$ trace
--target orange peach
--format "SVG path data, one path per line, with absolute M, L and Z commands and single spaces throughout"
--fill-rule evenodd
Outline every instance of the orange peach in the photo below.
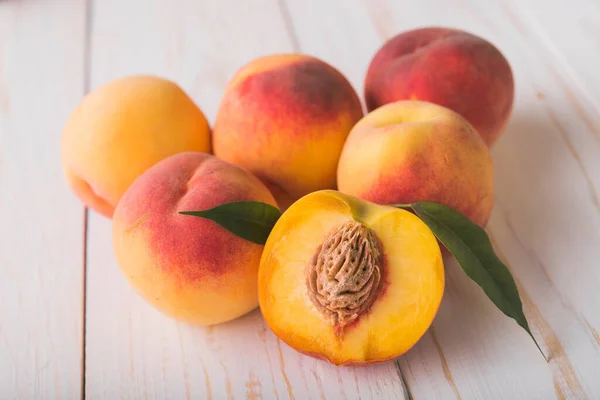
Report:
M 192 324 L 211 325 L 234 319 L 257 307 L 257 275 L 263 246 L 242 239 L 211 220 L 198 217 L 179 214 L 180 211 L 193 211 L 209 209 L 222 204 L 237 201 L 258 201 L 275 205 L 275 200 L 265 186 L 249 172 L 204 153 L 188 152 L 175 155 L 159 162 L 136 179 L 123 196 L 115 211 L 113 221 L 113 245 L 118 264 L 129 283 L 146 301 L 167 315 Z
M 227 161 L 246 168 L 260 178 L 271 190 L 282 208 L 286 208 L 293 201 L 310 192 L 335 187 L 337 163 L 345 140 L 351 128 L 363 115 L 359 98 L 346 78 L 333 67 L 318 59 L 309 56 L 296 54 L 283 54 L 259 58 L 240 69 L 228 84 L 216 118 L 213 135 L 214 154 Z
M 485 226 L 492 210 L 494 198 L 494 177 L 492 161 L 487 147 L 475 130 L 466 120 L 454 111 L 432 103 L 417 101 L 398 101 L 381 107 L 365 116 L 352 130 L 344 147 L 338 168 L 338 186 L 340 191 L 380 204 L 404 204 L 422 201 L 433 201 L 452 207 L 480 226 Z
M 115 80 L 89 93 L 75 109 L 64 127 L 62 139 L 62 162 L 67 181 L 74 192 L 86 205 L 106 216 L 111 217 L 115 207 L 124 192 L 137 177 L 157 162 L 171 155 L 185 151 L 210 152 L 210 129 L 204 114 L 178 85 L 165 79 L 151 76 L 130 76 Z
M 404 210 L 375 204 L 331 190 L 322 190 L 305 196 L 293 204 L 278 220 L 265 245 L 259 271 L 259 301 L 262 313 L 268 326 L 281 340 L 302 353 L 340 365 L 348 364 L 363 365 L 390 360 L 408 351 L 424 334 L 434 319 L 442 299 L 445 281 L 441 252 L 435 237 L 428 227 L 415 215 Z
M 432 102 L 449 108 L 459 113 L 471 123 L 489 147 L 498 139 L 511 114 L 514 98 L 514 83 L 511 68 L 507 60 L 495 46 L 481 37 L 456 29 L 428 27 L 404 32 L 388 40 L 378 51 L 372 60 L 365 81 L 365 100 L 369 111 L 388 103 L 400 100 L 419 100 Z

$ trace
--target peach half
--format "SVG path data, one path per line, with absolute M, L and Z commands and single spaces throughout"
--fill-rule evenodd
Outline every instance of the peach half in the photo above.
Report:
M 270 329 L 283 341 L 298 351 L 336 364 L 368 364 L 392 359 L 406 352 L 421 338 L 432 322 L 441 302 L 445 280 L 441 251 L 435 237 L 428 227 L 415 215 L 402 209 L 374 204 L 336 191 L 325 190 L 312 193 L 295 202 L 277 222 L 266 243 L 259 270 L 259 300 L 261 311 Z

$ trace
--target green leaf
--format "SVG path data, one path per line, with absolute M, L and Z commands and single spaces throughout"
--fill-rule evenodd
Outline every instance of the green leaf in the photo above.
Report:
M 396 205 L 396 207 L 407 209 L 411 208 L 431 230 L 438 239 L 455 257 L 466 274 L 479 285 L 494 304 L 506 315 L 514 319 L 531 337 L 542 354 L 546 358 L 531 331 L 523 311 L 522 304 L 515 282 L 510 272 L 497 256 L 485 231 L 453 208 L 434 202 L 419 202 L 408 205 Z
M 281 215 L 280 210 L 276 207 L 262 202 L 244 201 L 226 203 L 207 210 L 199 211 L 181 211 L 180 214 L 205 218 L 211 220 L 240 237 L 249 241 L 259 244 L 265 244 L 268 237 L 275 224 Z

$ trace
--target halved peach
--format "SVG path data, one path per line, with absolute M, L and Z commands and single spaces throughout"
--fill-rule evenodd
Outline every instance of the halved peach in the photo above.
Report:
M 306 195 L 291 206 L 278 221 L 268 239 L 263 252 L 259 272 L 259 303 L 264 317 L 271 330 L 284 342 L 299 351 L 335 364 L 366 364 L 388 360 L 403 354 L 419 340 L 431 324 L 441 302 L 445 282 L 441 251 L 433 233 L 417 216 L 405 210 L 371 203 L 336 191 L 324 190 Z

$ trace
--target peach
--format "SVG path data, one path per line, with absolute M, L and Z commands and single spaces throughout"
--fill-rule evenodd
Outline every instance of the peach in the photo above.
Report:
M 340 191 L 380 204 L 403 204 L 422 201 L 433 201 L 452 207 L 480 226 L 485 227 L 492 211 L 494 196 L 494 171 L 488 148 L 472 126 L 457 113 L 447 108 L 426 102 L 416 101 L 399 101 L 382 106 L 366 115 L 352 130 L 343 149 L 338 168 L 338 186 Z
M 474 126 L 489 147 L 500 137 L 511 113 L 514 99 L 514 83 L 511 68 L 507 60 L 495 46 L 481 37 L 456 29 L 426 27 L 401 33 L 387 41 L 378 51 L 372 60 L 365 81 L 365 99 L 368 110 L 373 110 L 385 104 L 399 100 L 419 100 L 431 102 L 450 108 L 463 116 Z
M 331 190 L 325 190 L 312 193 L 295 202 L 278 220 L 265 245 L 259 271 L 259 300 L 262 313 L 268 326 L 283 341 L 298 351 L 317 358 L 324 359 L 336 365 L 351 364 L 363 365 L 389 360 L 406 352 L 422 337 L 434 319 L 442 299 L 445 281 L 441 252 L 434 234 L 416 215 L 400 209 L 375 204 Z
M 213 136 L 214 154 L 227 161 L 245 168 L 260 178 L 270 188 L 281 208 L 285 208 L 295 200 L 312 191 L 335 187 L 337 163 L 345 140 L 351 128 L 363 115 L 359 98 L 346 78 L 331 66 L 316 58 L 297 54 L 283 54 L 264 57 L 255 60 L 238 70 L 226 88 L 215 122 Z
M 74 192 L 86 205 L 110 218 L 117 203 L 130 184 L 141 174 L 157 162 L 171 155 L 185 151 L 210 152 L 210 129 L 204 114 L 178 85 L 165 79 L 151 76 L 128 76 L 108 83 L 87 94 L 70 116 L 64 128 L 62 139 L 62 162 L 67 181 Z
M 234 319 L 257 307 L 257 274 L 263 246 L 242 239 L 211 220 L 179 214 L 180 211 L 193 211 L 209 209 L 222 204 L 237 201 L 258 201 L 275 205 L 275 200 L 265 186 L 255 177 L 248 172 L 205 153 L 185 152 L 167 158 L 157 163 L 137 178 L 124 194 L 116 208 L 113 219 L 113 240 L 114 250 L 119 266 L 129 283 L 146 301 L 165 314 L 190 324 L 211 325 Z

